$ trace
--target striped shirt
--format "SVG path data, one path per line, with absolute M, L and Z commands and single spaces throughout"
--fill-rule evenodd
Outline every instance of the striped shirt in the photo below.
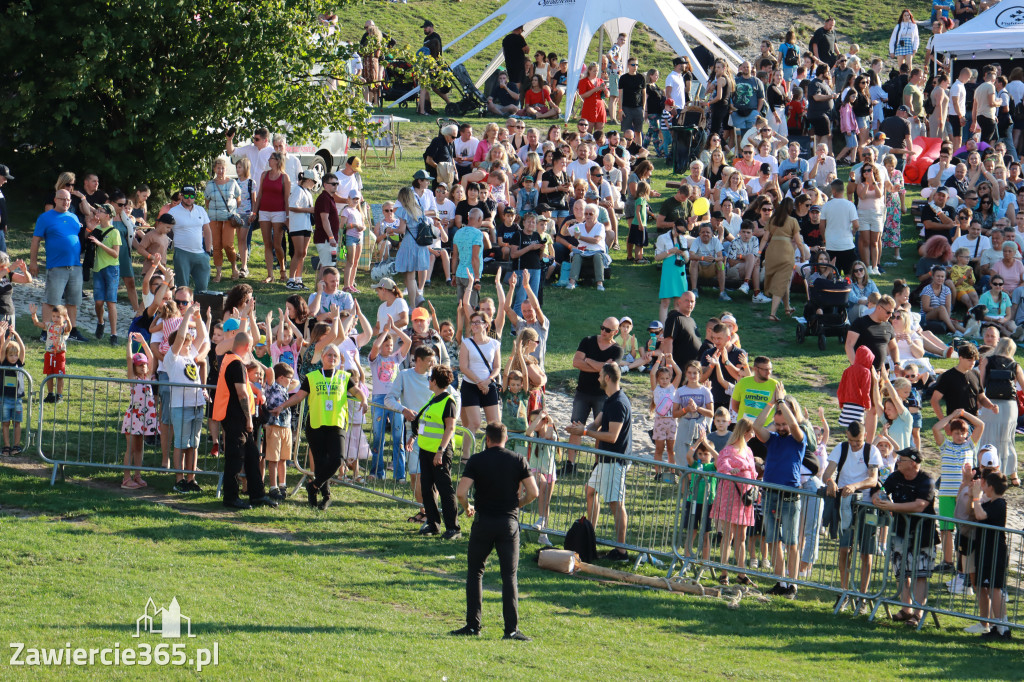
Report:
M 974 465 L 974 451 L 973 444 L 969 439 L 958 445 L 954 443 L 951 439 L 947 438 L 943 443 L 940 449 L 941 461 L 940 478 L 937 494 L 941 496 L 949 495 L 954 497 L 958 492 L 962 476 L 963 464 L 968 463 Z

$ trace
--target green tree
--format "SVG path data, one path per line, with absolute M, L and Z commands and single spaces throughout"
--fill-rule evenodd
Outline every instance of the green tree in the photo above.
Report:
M 21 174 L 43 186 L 51 184 L 58 170 L 95 171 L 101 175 L 107 188 L 117 185 L 125 189 L 140 182 L 163 183 L 163 188 L 209 176 L 209 161 L 224 148 L 223 130 L 236 124 L 244 131 L 264 124 L 273 131 L 288 130 L 290 141 L 311 140 L 326 128 L 359 132 L 366 127 L 367 113 L 361 86 L 351 82 L 343 68 L 354 47 L 347 47 L 317 19 L 325 9 L 350 1 L 286 0 L 79 0 L 71 5 L 35 0 L 12 0 L 0 14 L 0 130 L 5 130 L 0 146 L 6 163 L 16 163 Z M 430 59 L 414 55 L 408 47 L 395 46 L 390 53 L 413 63 L 414 71 L 429 81 L 438 79 Z M 337 88 L 327 87 L 328 75 L 336 78 Z

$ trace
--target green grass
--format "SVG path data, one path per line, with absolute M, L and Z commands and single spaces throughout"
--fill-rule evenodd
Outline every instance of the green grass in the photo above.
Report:
M 524 545 L 519 576 L 521 627 L 536 640 L 523 647 L 500 641 L 500 597 L 494 565 L 485 580 L 484 634 L 478 641 L 453 640 L 442 635 L 463 621 L 465 540 L 444 543 L 412 537 L 402 511 L 385 501 L 342 490 L 332 511 L 322 515 L 291 503 L 274 512 L 252 511 L 231 519 L 220 516 L 211 497 L 170 507 L 67 484 L 52 489 L 42 480 L 0 468 L 5 515 L 0 517 L 5 550 L 0 565 L 11 588 L 0 592 L 6 639 L 33 647 L 93 647 L 157 645 L 159 638 L 133 639 L 135 621 L 150 596 L 160 607 L 176 596 L 196 635 L 188 647 L 219 647 L 220 666 L 205 671 L 219 679 L 298 673 L 320 679 L 480 679 L 482 671 L 493 679 L 560 679 L 569 667 L 595 679 L 699 678 L 838 679 L 853 676 L 869 679 L 964 679 L 1009 677 L 1017 660 L 1013 647 L 983 647 L 954 629 L 914 631 L 889 623 L 870 624 L 848 616 L 832 617 L 829 596 L 804 589 L 798 601 L 765 604 L 749 598 L 735 611 L 721 601 L 639 589 L 540 571 L 532 561 L 536 545 Z M 62 668 L 45 670 L 13 669 L 4 658 L 5 678 L 139 677 L 140 671 Z M 147 670 L 146 677 L 167 677 L 167 671 Z

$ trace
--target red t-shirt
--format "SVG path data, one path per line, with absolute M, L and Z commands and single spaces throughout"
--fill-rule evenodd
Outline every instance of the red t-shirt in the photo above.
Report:
M 319 194 L 314 204 L 314 212 L 313 219 L 314 227 L 313 240 L 315 244 L 327 243 L 329 240 L 323 223 L 322 214 L 326 213 L 328 216 L 331 232 L 336 240 L 339 238 L 339 216 L 336 204 L 333 197 L 328 192 L 324 191 Z
M 548 87 L 544 86 L 541 91 L 535 92 L 531 89 L 527 90 L 524 97 L 525 106 L 544 105 L 550 98 L 550 91 Z

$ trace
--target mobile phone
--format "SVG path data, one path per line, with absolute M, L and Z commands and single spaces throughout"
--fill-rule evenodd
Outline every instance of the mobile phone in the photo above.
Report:
M 227 129 L 226 134 L 228 136 L 233 136 L 235 135 L 237 131 L 235 126 L 232 126 Z

